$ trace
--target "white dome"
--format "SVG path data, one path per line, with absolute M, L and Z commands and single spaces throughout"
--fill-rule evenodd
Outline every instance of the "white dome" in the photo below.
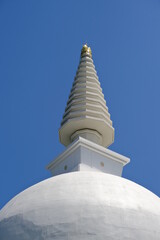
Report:
M 12 199 L 0 212 L 0 240 L 44 240 L 49 240 L 53 239 L 60 240 L 91 240 L 99 240 L 103 239 L 114 240 L 160 240 L 160 199 L 150 191 L 128 180 L 113 175 L 96 172 L 75 172 L 73 173 L 63 174 L 43 181 L 27 189 Z

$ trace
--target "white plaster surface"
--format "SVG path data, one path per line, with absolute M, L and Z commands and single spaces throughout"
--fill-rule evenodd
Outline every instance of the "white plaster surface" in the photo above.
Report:
M 18 195 L 9 202 L 0 212 L 0 240 L 24 240 L 35 239 L 39 240 L 61 239 L 66 240 L 71 239 L 78 240 L 85 239 L 100 240 L 104 239 L 111 240 L 160 240 L 160 199 L 151 192 L 137 184 L 123 178 L 108 174 L 97 172 L 75 172 L 60 175 L 41 182 L 29 188 Z
M 64 173 L 75 171 L 99 171 L 120 176 L 121 176 L 122 172 L 124 166 L 130 162 L 130 159 L 124 156 L 103 147 L 99 145 L 81 137 L 78 137 L 73 143 L 68 146 L 66 150 L 50 163 L 46 168 L 51 172 L 52 176 L 55 176 Z

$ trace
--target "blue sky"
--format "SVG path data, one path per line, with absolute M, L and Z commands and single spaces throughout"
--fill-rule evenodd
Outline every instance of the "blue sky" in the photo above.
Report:
M 124 168 L 123 176 L 142 185 L 160 196 L 160 158 L 159 154 L 160 142 L 159 138 L 160 134 L 160 1 L 152 0 L 115 0 L 111 1 L 107 0 L 56 1 L 50 0 L 29 0 L 25 1 L 17 0 L 0 0 L 0 7 L 0 138 L 0 208 L 22 190 L 51 176 L 44 167 L 65 148 L 58 141 L 58 130 L 79 61 L 80 51 L 85 41 L 92 48 L 93 58 L 113 123 L 115 130 L 115 143 L 109 148 L 131 158 L 131 163 Z

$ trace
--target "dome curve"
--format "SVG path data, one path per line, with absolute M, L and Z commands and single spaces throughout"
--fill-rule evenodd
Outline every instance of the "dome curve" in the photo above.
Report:
M 27 189 L 12 199 L 0 212 L 0 239 L 14 240 L 43 239 L 47 240 L 52 239 L 85 239 L 102 239 L 121 240 L 134 239 L 158 240 L 160 235 L 160 200 L 156 195 L 137 184 L 128 180 L 113 175 L 96 172 L 74 172 L 53 177 L 39 183 Z

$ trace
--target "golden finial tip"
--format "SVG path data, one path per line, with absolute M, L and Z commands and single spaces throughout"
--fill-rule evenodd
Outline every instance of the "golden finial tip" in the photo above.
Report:
M 92 57 L 92 53 L 91 48 L 87 46 L 87 43 L 83 45 L 81 52 L 81 57 L 85 54 L 90 56 L 91 57 Z

